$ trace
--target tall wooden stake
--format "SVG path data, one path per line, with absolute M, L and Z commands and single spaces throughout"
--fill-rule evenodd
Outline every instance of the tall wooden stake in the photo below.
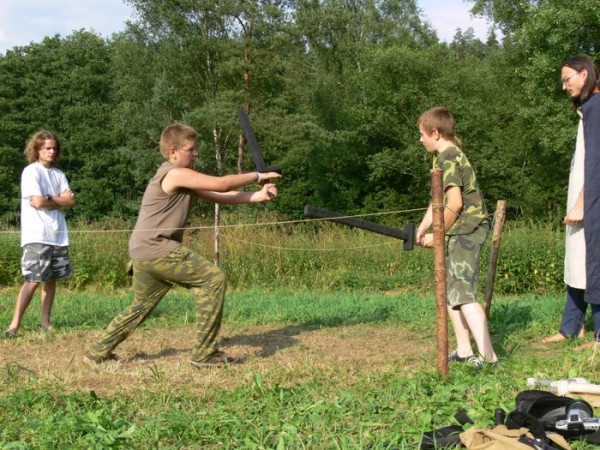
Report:
M 442 179 L 442 170 L 438 169 L 433 169 L 431 173 L 432 191 L 432 222 L 434 238 L 434 262 L 435 284 L 435 295 L 437 315 L 437 365 L 438 371 L 445 381 L 448 377 L 448 323 L 446 277 L 444 212 Z
M 505 219 L 506 200 L 498 200 L 495 213 L 493 234 L 491 252 L 487 275 L 484 302 L 484 310 L 487 318 L 489 319 L 490 315 L 491 305 L 497 265 L 504 221 Z
M 215 213 L 214 222 L 214 266 L 220 266 L 220 233 L 219 229 L 220 219 L 220 213 L 221 211 L 219 203 L 215 203 L 214 208 Z
M 214 209 L 215 213 L 214 220 L 214 263 L 216 266 L 220 266 L 220 234 L 219 229 L 221 214 L 221 209 L 219 204 L 215 202 Z M 213 128 L 213 138 L 214 142 L 215 156 L 217 163 L 217 172 L 219 176 L 223 176 L 223 151 L 220 142 L 220 131 L 215 124 Z

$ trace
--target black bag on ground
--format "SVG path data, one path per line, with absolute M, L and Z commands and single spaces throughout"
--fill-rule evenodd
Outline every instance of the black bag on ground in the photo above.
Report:
M 537 449 L 550 450 L 559 448 L 547 437 L 547 432 L 555 432 L 568 440 L 573 439 L 581 439 L 593 443 L 600 443 L 600 431 L 594 431 L 589 422 L 596 423 L 597 419 L 593 419 L 593 408 L 588 402 L 567 397 L 557 395 L 547 391 L 535 390 L 527 390 L 519 393 L 516 397 L 516 409 L 506 415 L 506 420 L 496 412 L 496 419 L 497 425 L 503 424 L 509 429 L 515 429 L 526 428 L 534 437 L 533 441 L 525 436 L 519 442 Z M 456 412 L 455 418 L 460 425 L 452 425 L 423 433 L 419 449 L 426 450 L 463 446 L 459 435 L 464 431 L 464 425 L 473 422 L 463 410 Z
M 559 396 L 550 392 L 538 390 L 526 390 L 519 393 L 516 398 L 516 409 L 507 416 L 506 424 L 507 428 L 517 428 L 523 426 L 529 429 L 535 437 L 541 436 L 546 431 L 553 431 L 569 439 L 579 438 L 583 436 L 590 442 L 598 442 L 594 439 L 599 434 L 595 425 L 598 419 L 593 419 L 593 408 L 588 402 L 563 396 Z
M 474 423 L 468 416 L 465 410 L 458 410 L 454 417 L 460 425 L 452 425 L 430 431 L 423 434 L 420 445 L 420 450 L 429 450 L 448 447 L 462 446 L 460 435 L 464 430 L 464 425 Z

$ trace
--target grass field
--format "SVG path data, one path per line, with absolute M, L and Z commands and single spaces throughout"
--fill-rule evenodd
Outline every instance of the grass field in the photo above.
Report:
M 432 250 L 417 247 L 411 251 L 403 251 L 403 241 L 327 222 L 281 222 L 272 217 L 239 218 L 226 216 L 231 223 L 225 223 L 220 230 L 220 264 L 228 277 L 228 287 L 239 290 L 251 288 L 300 290 L 317 289 L 321 291 L 352 289 L 378 291 L 398 290 L 426 293 L 431 289 L 433 277 Z M 561 292 L 564 288 L 563 283 L 564 233 L 548 224 L 526 224 L 517 222 L 505 224 L 494 290 L 497 294 L 510 295 L 533 293 Z M 70 243 L 69 250 L 74 269 L 73 277 L 64 283 L 73 291 L 128 289 L 130 280 L 124 272 L 129 258 L 127 250 L 130 225 L 117 223 L 87 225 L 73 224 L 70 228 Z M 18 286 L 22 281 L 20 270 L 20 236 L 18 230 L 1 230 L 0 235 L 0 286 Z M 214 256 L 213 232 L 208 219 L 192 218 L 190 224 L 203 225 L 208 228 L 192 228 L 186 232 L 184 243 L 212 261 Z M 482 254 L 482 274 L 480 278 L 482 291 L 486 280 L 485 271 L 489 262 L 491 238 L 488 238 Z M 404 222 L 420 220 L 416 214 L 411 217 L 393 217 L 385 224 L 402 229 Z
M 436 341 L 434 300 L 431 296 L 363 289 L 305 290 L 283 288 L 239 290 L 228 293 L 222 334 L 224 349 L 244 359 L 242 364 L 220 369 L 197 370 L 188 363 L 194 334 L 193 299 L 185 290 L 171 291 L 147 322 L 117 349 L 122 361 L 92 368 L 82 363 L 83 352 L 114 315 L 132 300 L 128 290 L 108 294 L 60 291 L 53 314 L 55 331 L 48 333 L 37 328 L 39 299 L 34 299 L 17 339 L 0 339 L 0 449 L 74 448 L 191 449 L 241 448 L 246 449 L 309 449 L 418 448 L 421 432 L 452 424 L 454 412 L 463 407 L 478 426 L 492 426 L 494 408 L 513 409 L 516 392 L 526 389 L 527 377 L 562 379 L 578 376 L 600 383 L 599 357 L 591 350 L 575 352 L 576 341 L 544 346 L 537 343 L 541 338 L 556 331 L 564 303 L 563 294 L 506 296 L 494 300 L 490 326 L 501 363 L 478 370 L 453 362 L 446 382 L 437 375 L 435 351 Z M 0 294 L 0 321 L 6 326 L 10 321 L 17 289 L 11 288 Z M 591 449 L 592 445 L 574 441 L 573 449 Z

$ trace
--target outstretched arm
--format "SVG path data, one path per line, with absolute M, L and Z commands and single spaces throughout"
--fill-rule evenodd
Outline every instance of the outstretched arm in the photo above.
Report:
M 189 168 L 180 168 L 170 169 L 161 182 L 162 189 L 168 194 L 172 194 L 179 189 L 188 189 L 196 191 L 212 191 L 224 193 L 236 190 L 242 187 L 273 178 L 279 178 L 282 176 L 275 172 L 262 173 L 254 172 L 217 177 L 204 174 Z
M 253 203 L 269 201 L 277 197 L 278 193 L 276 185 L 271 183 L 266 183 L 259 191 L 251 192 L 236 191 L 220 192 L 204 190 L 196 190 L 196 195 L 203 199 L 214 203 L 227 204 L 232 204 Z

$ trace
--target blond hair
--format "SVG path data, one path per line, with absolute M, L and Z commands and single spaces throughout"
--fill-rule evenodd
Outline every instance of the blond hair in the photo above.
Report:
M 416 124 L 420 127 L 429 135 L 436 129 L 444 139 L 454 142 L 458 146 L 462 148 L 464 143 L 455 135 L 455 120 L 451 112 L 445 107 L 437 106 L 439 107 L 432 107 L 421 114 Z
M 180 123 L 175 123 L 168 126 L 162 131 L 160 139 L 160 151 L 165 159 L 169 159 L 169 149 L 173 147 L 180 149 L 189 141 L 196 141 L 198 133 L 190 126 Z
M 24 153 L 29 163 L 37 162 L 39 158 L 39 151 L 44 145 L 46 140 L 54 140 L 56 145 L 55 157 L 55 161 L 58 161 L 62 155 L 62 148 L 58 136 L 54 132 L 46 130 L 40 130 L 32 135 L 25 148 Z

